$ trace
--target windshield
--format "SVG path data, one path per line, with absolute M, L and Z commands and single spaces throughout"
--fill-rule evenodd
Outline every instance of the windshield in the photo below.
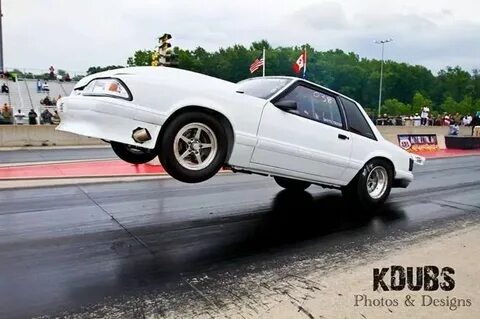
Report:
M 255 78 L 242 81 L 238 83 L 237 91 L 239 91 L 252 96 L 264 99 L 268 99 L 287 85 L 291 82 L 291 79 L 279 78 Z

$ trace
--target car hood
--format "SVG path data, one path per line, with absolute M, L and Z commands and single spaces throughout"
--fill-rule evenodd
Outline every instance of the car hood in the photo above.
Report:
M 176 81 L 184 83 L 187 85 L 209 87 L 207 86 L 219 87 L 231 90 L 235 90 L 237 84 L 206 75 L 194 72 L 176 68 L 164 67 L 147 67 L 134 67 L 122 68 L 100 72 L 84 77 L 76 84 L 74 89 L 79 89 L 85 86 L 92 80 L 96 78 L 107 77 L 114 77 L 122 79 L 132 77 L 139 77 L 147 81 L 149 80 L 157 82 L 168 81 Z

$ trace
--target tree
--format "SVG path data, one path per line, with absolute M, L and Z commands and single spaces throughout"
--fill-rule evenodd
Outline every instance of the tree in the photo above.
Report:
M 123 68 L 123 66 L 113 65 L 111 65 L 109 66 L 102 67 L 98 66 L 94 66 L 90 67 L 87 71 L 87 75 L 95 74 L 96 73 L 105 71 L 110 70 L 121 68 Z
M 458 108 L 458 103 L 450 96 L 446 98 L 445 99 L 441 106 L 443 111 L 451 114 L 456 113 L 456 112 Z
M 412 108 L 411 113 L 415 113 L 420 112 L 422 108 L 426 106 L 430 108 L 431 111 L 432 109 L 432 101 L 429 99 L 423 96 L 420 92 L 416 92 L 413 97 L 412 102 Z
M 401 102 L 396 99 L 386 99 L 382 108 L 382 113 L 385 113 L 390 116 L 394 116 L 403 115 L 403 116 L 412 114 L 411 113 L 411 106 L 405 104 Z
M 190 51 L 175 46 L 173 50 L 178 57 L 178 67 L 216 77 L 233 82 L 237 82 L 246 78 L 261 76 L 261 69 L 250 75 L 249 65 L 266 49 L 266 75 L 278 75 L 297 76 L 291 67 L 303 49 L 307 49 L 308 57 L 307 79 L 353 98 L 364 106 L 376 106 L 378 102 L 378 88 L 380 76 L 380 60 L 361 58 L 353 52 L 346 52 L 339 49 L 324 51 L 319 51 L 307 44 L 303 46 L 274 47 L 265 40 L 252 42 L 251 46 L 235 45 L 209 52 L 200 46 Z M 383 108 L 393 115 L 400 114 L 404 115 L 418 113 L 423 106 L 428 105 L 432 112 L 442 111 L 446 108 L 453 113 L 466 111 L 480 105 L 480 70 L 473 70 L 471 74 L 459 67 L 447 67 L 439 72 L 436 76 L 424 66 L 407 64 L 388 60 L 384 66 L 384 77 L 383 96 L 385 100 Z M 127 61 L 128 66 L 151 66 L 153 50 L 137 50 Z
M 131 67 L 134 66 L 151 66 L 153 61 L 152 57 L 154 52 L 153 50 L 138 50 L 134 53 L 133 57 L 129 57 L 127 60 L 127 65 Z

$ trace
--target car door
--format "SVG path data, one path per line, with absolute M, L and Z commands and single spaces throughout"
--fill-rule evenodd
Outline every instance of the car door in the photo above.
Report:
M 297 173 L 310 174 L 313 180 L 319 180 L 330 181 L 339 180 L 349 164 L 351 149 L 351 133 L 345 130 L 343 111 L 336 96 L 332 94 L 305 82 L 299 81 L 270 103 L 266 104 L 259 126 L 257 143 L 251 159 L 252 164 L 290 171 L 293 176 Z M 280 102 L 296 102 L 296 109 L 288 110 L 283 110 L 276 106 Z

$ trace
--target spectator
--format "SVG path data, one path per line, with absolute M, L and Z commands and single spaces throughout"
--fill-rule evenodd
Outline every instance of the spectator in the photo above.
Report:
M 40 79 L 37 79 L 37 93 L 41 93 L 42 91 L 42 84 Z
M 419 123 L 423 126 L 427 126 L 428 124 L 428 119 L 430 111 L 429 107 L 427 106 L 423 106 L 421 110 L 421 123 Z
M 45 98 L 40 101 L 40 104 L 47 106 L 51 106 L 52 105 L 52 101 L 50 99 L 48 95 Z
M 9 104 L 5 103 L 2 109 L 1 113 L 3 120 L 4 123 L 2 124 L 13 124 L 13 119 L 12 108 L 7 105 Z
M 464 126 L 468 126 L 470 125 L 469 116 L 465 115 L 462 119 L 462 125 Z M 470 118 L 471 120 L 471 117 Z
M 52 115 L 48 109 L 45 109 L 41 114 L 41 124 L 52 124 Z
M 458 125 L 460 125 L 461 121 L 462 121 L 462 117 L 460 113 L 457 112 L 453 117 L 454 122 Z
M 71 80 L 69 73 L 65 73 L 67 74 L 64 76 L 64 81 L 66 82 L 70 82 Z
M 36 119 L 38 116 L 36 112 L 35 113 L 34 109 L 31 109 L 29 113 L 28 112 L 29 124 L 32 125 L 37 125 L 37 121 Z
M 420 126 L 421 124 L 421 118 L 418 113 L 415 113 L 415 116 L 413 118 L 413 122 L 414 126 Z
M 22 109 L 18 109 L 18 112 L 14 115 L 15 121 L 15 123 L 19 125 L 23 124 L 24 118 L 27 116 L 20 110 Z
M 444 115 L 443 120 L 443 124 L 444 126 L 448 126 L 450 125 L 451 119 L 449 115 L 445 112 Z
M 45 92 L 49 92 L 50 90 L 49 91 L 49 86 L 47 82 L 48 81 L 45 81 L 42 86 L 42 91 Z
M 1 91 L 2 95 L 4 93 L 8 94 L 9 92 L 9 87 L 5 84 L 7 83 L 3 83 L 3 85 L 1 87 Z
M 470 126 L 472 122 L 473 118 L 471 114 L 470 113 L 467 117 L 468 126 Z
M 448 135 L 454 135 L 454 136 L 458 135 L 459 131 L 459 127 L 457 123 L 454 121 L 452 121 L 450 125 L 449 131 Z
M 57 125 L 60 123 L 60 119 L 57 109 L 56 111 L 55 109 L 54 114 L 52 118 L 52 124 Z
M 480 125 L 480 114 L 479 114 L 480 112 L 476 112 L 478 113 L 474 113 L 472 116 L 471 127 L 472 125 L 472 137 L 474 134 L 474 129 L 475 127 Z

